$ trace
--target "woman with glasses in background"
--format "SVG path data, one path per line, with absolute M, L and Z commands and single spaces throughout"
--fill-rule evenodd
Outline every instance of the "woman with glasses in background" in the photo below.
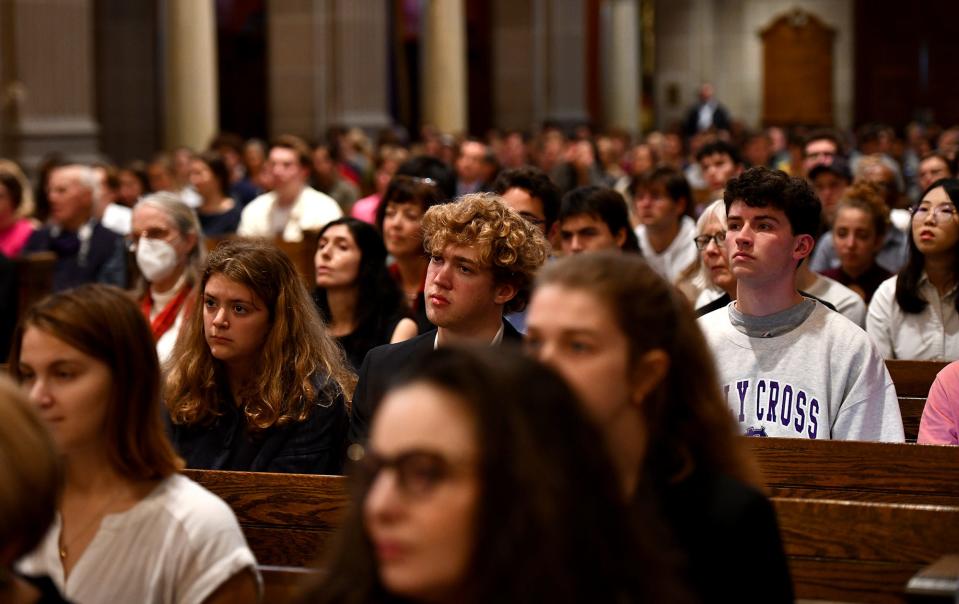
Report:
M 956 205 L 959 201 L 959 179 L 941 179 L 930 185 L 912 211 L 909 261 L 899 274 L 883 282 L 874 294 L 868 310 L 866 329 L 886 359 L 939 360 L 959 360 L 959 300 L 956 289 L 959 278 L 959 218 Z
M 451 349 L 436 351 L 399 380 L 385 396 L 373 420 L 369 447 L 353 468 L 354 504 L 326 566 L 325 579 L 302 602 L 347 603 L 394 602 L 609 603 L 629 601 L 685 602 L 666 559 L 668 550 L 651 518 L 630 526 L 610 463 L 597 431 L 585 418 L 568 386 L 552 371 L 512 350 Z M 630 530 L 643 531 L 643 547 L 634 550 Z

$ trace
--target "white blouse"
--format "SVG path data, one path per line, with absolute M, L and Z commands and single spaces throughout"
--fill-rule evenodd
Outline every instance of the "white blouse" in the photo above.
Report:
M 889 278 L 878 287 L 870 303 L 866 320 L 866 329 L 885 359 L 953 361 L 959 358 L 959 314 L 954 307 L 957 291 L 955 287 L 941 297 L 924 273 L 919 282 L 919 293 L 929 304 L 919 314 L 905 313 L 895 299 L 896 276 Z
M 80 604 L 133 602 L 159 604 L 200 604 L 227 580 L 246 568 L 256 573 L 256 561 L 246 542 L 232 510 L 219 498 L 184 476 L 175 473 L 164 480 L 146 497 L 129 510 L 105 516 L 97 533 L 65 580 L 58 547 L 61 524 L 59 515 L 38 548 L 17 563 L 17 570 L 28 575 L 48 575 L 67 600 Z

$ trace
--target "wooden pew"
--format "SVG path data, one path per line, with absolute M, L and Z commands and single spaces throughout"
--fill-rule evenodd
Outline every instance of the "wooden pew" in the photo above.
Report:
M 770 496 L 813 499 L 836 499 L 861 501 L 959 506 L 959 447 L 926 445 L 774 438 L 745 438 L 760 467 Z
M 15 259 L 17 275 L 18 314 L 21 315 L 35 303 L 52 292 L 54 271 L 57 259 L 56 254 L 50 251 L 31 253 Z
M 945 555 L 922 569 L 909 580 L 906 591 L 910 602 L 919 603 L 930 603 L 955 604 L 959 591 L 959 554 Z
M 224 500 L 235 513 L 249 545 L 256 556 L 265 587 L 264 602 L 287 602 L 296 594 L 298 589 L 316 573 L 315 563 L 325 552 L 347 509 L 349 498 L 345 477 L 290 474 L 185 470 L 184 474 Z
M 915 505 L 787 498 L 773 498 L 788 559 L 797 598 L 849 602 L 901 603 L 907 602 L 906 585 L 914 574 L 942 556 L 959 550 L 959 508 L 950 506 Z M 744 569 L 744 582 L 748 585 L 748 570 Z
M 918 430 L 923 408 L 931 385 L 939 371 L 948 364 L 944 362 L 926 361 L 887 360 L 886 364 L 896 388 L 900 406 L 907 442 L 915 442 L 918 435 Z
M 348 505 L 349 498 L 344 477 L 289 474 L 187 470 L 183 473 L 224 500 L 233 510 L 259 563 L 265 565 L 303 567 L 309 566 L 324 552 Z

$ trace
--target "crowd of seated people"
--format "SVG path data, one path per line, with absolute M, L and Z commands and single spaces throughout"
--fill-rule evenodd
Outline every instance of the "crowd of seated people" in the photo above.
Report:
M 0 455 L 0 501 L 3 536 L 0 596 L 66 601 L 253 602 L 263 593 L 257 563 L 229 506 L 182 474 L 182 469 L 350 475 L 352 500 L 339 537 L 323 562 L 329 572 L 304 584 L 303 601 L 539 601 L 792 602 L 793 587 L 774 511 L 741 436 L 903 442 L 905 428 L 886 360 L 953 361 L 934 382 L 920 427 L 919 442 L 959 444 L 959 193 L 955 153 L 930 134 L 899 146 L 890 128 L 871 126 L 852 135 L 820 130 L 715 131 L 650 133 L 644 137 L 547 127 L 533 137 L 517 131 L 461 140 L 426 129 L 412 145 L 384 132 L 376 146 L 359 130 L 334 130 L 315 146 L 288 134 L 267 142 L 221 133 L 203 151 L 180 148 L 120 165 L 52 158 L 41 167 L 35 190 L 18 164 L 0 159 L 0 344 L 17 387 L 0 380 Z M 37 251 L 54 255 L 48 295 L 31 307 L 17 309 L 19 272 Z M 36 491 L 35 510 L 3 492 Z M 748 594 L 736 578 L 744 567 L 752 573 Z

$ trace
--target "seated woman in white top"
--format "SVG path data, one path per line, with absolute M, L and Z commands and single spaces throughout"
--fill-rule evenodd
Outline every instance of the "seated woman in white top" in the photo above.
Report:
M 17 570 L 27 576 L 48 576 L 67 600 L 79 603 L 112 602 L 189 603 L 256 602 L 259 581 L 253 556 L 228 505 L 178 472 L 182 464 L 168 441 L 161 419 L 159 363 L 150 342 L 150 329 L 133 300 L 121 290 L 103 285 L 84 286 L 48 297 L 28 311 L 12 347 L 11 368 L 50 430 L 65 463 L 65 483 L 56 518 L 38 547 L 18 562 Z
M 942 179 L 933 183 L 923 194 L 912 213 L 910 246 L 910 259 L 898 275 L 883 282 L 876 291 L 869 306 L 866 328 L 886 359 L 959 360 L 959 300 L 956 295 L 957 277 L 959 273 L 959 216 L 956 211 L 959 200 L 959 179 Z
M 200 226 L 195 212 L 174 193 L 161 192 L 147 196 L 137 204 L 133 211 L 131 239 L 141 277 L 137 286 L 137 296 L 142 310 L 150 325 L 160 362 L 164 363 L 171 353 L 184 318 L 192 312 L 195 298 L 194 289 L 202 272 L 206 257 Z

